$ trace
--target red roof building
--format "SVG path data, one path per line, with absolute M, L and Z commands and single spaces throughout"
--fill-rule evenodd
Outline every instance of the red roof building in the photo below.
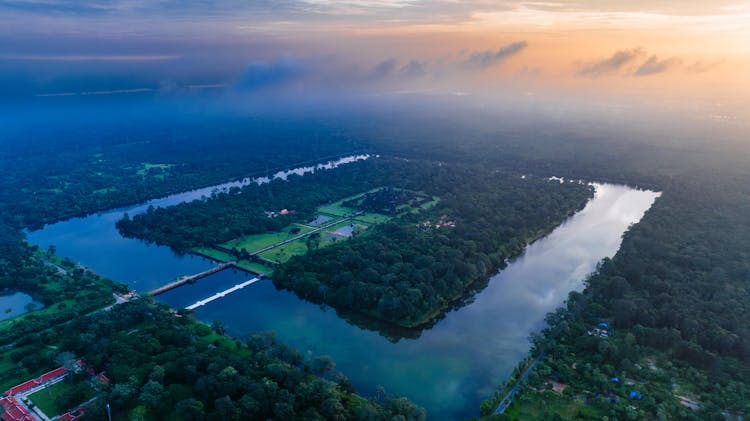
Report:
M 14 397 L 11 396 L 0 399 L 0 405 L 3 407 L 4 411 L 0 417 L 4 421 L 36 421 L 36 418 L 30 414 L 28 410 L 17 401 Z
M 58 419 L 61 420 L 75 421 L 79 419 L 85 415 L 85 412 L 81 409 L 80 408 L 76 411 L 72 411 L 76 413 L 75 414 L 68 412 L 60 416 Z
M 19 402 L 14 396 L 28 391 L 38 386 L 67 374 L 68 370 L 62 366 L 58 368 L 46 373 L 35 379 L 29 380 L 7 390 L 4 397 L 0 399 L 0 405 L 5 410 L 0 416 L 1 421 L 36 421 L 38 418 L 31 414 L 26 407 Z
M 30 380 L 13 387 L 6 391 L 5 395 L 9 396 L 13 396 L 22 393 L 31 389 L 45 382 L 49 381 L 67 374 L 68 370 L 64 367 L 60 367 L 56 369 L 44 374 L 38 378 Z
M 60 367 L 56 369 L 44 374 L 38 379 L 40 383 L 41 383 L 52 380 L 56 378 L 64 375 L 67 374 L 68 370 L 64 367 Z
M 106 375 L 106 372 L 102 372 L 96 376 L 96 379 L 101 383 L 105 385 L 111 384 L 110 383 L 110 381 Z
M 36 381 L 36 379 L 32 380 L 29 380 L 25 382 L 13 387 L 7 391 L 6 390 L 6 395 L 11 396 L 24 392 L 31 389 L 39 384 Z

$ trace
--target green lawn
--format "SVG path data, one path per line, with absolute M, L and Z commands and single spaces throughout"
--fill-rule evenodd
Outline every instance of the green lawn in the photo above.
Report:
M 318 212 L 325 215 L 329 216 L 338 217 L 344 217 L 353 214 L 356 210 L 347 207 L 341 206 L 339 202 L 332 204 L 324 205 L 318 208 Z
M 37 317 L 54 314 L 67 309 L 73 309 L 76 305 L 76 300 L 72 299 L 64 300 L 45 307 L 38 310 L 34 310 L 16 316 L 12 318 L 0 321 L 0 332 L 13 328 L 15 324 L 30 316 Z
M 308 233 L 318 228 L 294 223 L 277 232 L 250 235 L 231 240 L 219 245 L 223 248 L 245 250 L 251 253 L 284 241 L 296 235 Z M 351 221 L 342 222 L 320 231 L 320 240 L 319 247 L 325 247 L 340 241 L 345 241 L 344 238 L 333 240 L 328 239 L 329 234 L 340 228 L 354 223 L 368 227 L 386 222 L 393 217 L 383 214 L 366 212 Z M 308 253 L 307 236 L 297 240 L 261 253 L 259 257 L 272 262 L 284 263 L 294 256 Z M 356 209 L 343 206 L 342 203 L 362 196 L 367 193 L 376 191 L 380 188 L 376 188 L 369 191 L 350 196 L 333 203 L 320 206 L 317 210 L 319 214 L 334 218 L 323 225 L 356 213 Z M 231 255 L 212 248 L 196 248 L 195 251 L 219 261 L 225 262 L 236 259 Z M 240 261 L 237 266 L 253 271 L 259 271 L 267 275 L 272 272 L 272 268 L 258 263 L 244 261 Z M 434 206 L 440 199 L 436 199 L 415 209 L 405 206 L 402 213 L 409 212 L 414 212 Z M 294 234 L 289 233 L 293 229 L 300 229 Z
M 308 250 L 306 242 L 307 238 L 302 238 L 267 251 L 260 254 L 259 256 L 265 259 L 281 263 L 285 262 L 293 256 L 306 254 Z
M 439 203 L 440 199 L 436 198 L 433 200 L 423 204 L 417 208 L 412 208 L 411 207 L 410 212 L 414 213 L 431 208 L 432 207 Z
M 273 268 L 269 266 L 264 265 L 260 263 L 252 262 L 246 260 L 242 260 L 237 263 L 237 267 L 256 273 L 261 273 L 269 277 L 273 272 Z
M 319 207 L 318 212 L 329 215 L 336 216 L 348 216 L 356 212 L 358 210 L 352 208 L 346 207 L 341 204 L 344 202 L 361 197 L 365 194 L 379 190 L 381 188 L 376 188 L 366 192 L 360 193 L 340 200 L 336 202 Z M 377 224 L 385 222 L 391 219 L 393 217 L 387 215 L 367 212 L 363 215 L 356 218 L 356 220 L 366 224 Z M 430 208 L 439 202 L 439 199 L 435 199 L 422 205 L 417 208 L 412 208 L 407 205 L 403 205 L 400 209 L 400 214 L 408 212 L 415 213 L 422 210 Z
M 552 391 L 547 390 L 542 392 L 531 392 L 521 396 L 516 396 L 513 403 L 506 410 L 501 419 L 515 420 L 518 419 L 540 419 L 545 414 L 556 413 L 564 419 L 573 419 L 580 412 L 585 415 L 588 419 L 600 419 L 604 414 L 595 408 L 584 404 L 577 400 L 561 396 Z
M 367 212 L 360 216 L 357 216 L 354 220 L 355 222 L 359 222 L 365 225 L 371 225 L 378 224 L 386 222 L 393 218 L 384 214 L 372 213 Z
M 72 390 L 75 387 L 66 380 L 62 380 L 62 381 L 28 396 L 31 401 L 49 417 L 51 417 L 62 414 L 72 408 L 62 408 L 57 405 L 56 399 L 63 394 Z
M 175 164 L 160 164 L 146 163 L 142 163 L 141 168 L 136 171 L 136 174 L 144 178 L 148 174 L 150 169 L 159 169 L 163 171 L 172 168 Z
M 98 189 L 91 192 L 94 194 L 105 194 L 113 192 L 117 190 L 116 187 L 105 187 L 107 188 Z
M 259 256 L 265 259 L 279 263 L 283 263 L 287 261 L 292 257 L 296 255 L 302 255 L 308 253 L 307 241 L 307 237 L 283 245 L 262 253 Z M 344 239 L 332 240 L 328 239 L 329 234 L 337 230 L 342 227 L 348 226 L 353 222 L 349 221 L 345 221 L 320 231 L 320 240 L 319 247 L 325 247 L 335 243 L 338 241 L 344 241 Z
M 212 248 L 197 247 L 192 250 L 199 254 L 221 262 L 226 262 L 234 260 L 235 258 L 229 254 Z
M 321 206 L 318 208 L 318 212 L 331 215 L 338 216 L 347 216 L 352 214 L 356 212 L 356 209 L 351 208 L 343 206 L 342 207 L 342 203 L 362 196 L 367 193 L 376 191 L 380 188 L 376 188 L 365 192 L 350 196 L 333 203 Z
M 313 230 L 313 228 L 298 224 L 292 224 L 284 228 L 281 232 L 249 235 L 221 244 L 221 246 L 232 249 L 233 248 L 244 249 L 251 253 L 261 249 L 283 241 L 288 239 L 291 237 L 309 232 Z M 301 231 L 295 234 L 291 234 L 290 231 L 295 228 L 297 228 Z
M 192 250 L 201 255 L 206 256 L 221 262 L 226 262 L 235 260 L 235 257 L 221 251 L 211 248 L 196 248 Z M 273 272 L 273 268 L 262 264 L 245 260 L 237 261 L 237 267 L 247 270 L 254 273 L 261 273 L 265 275 L 269 275 Z

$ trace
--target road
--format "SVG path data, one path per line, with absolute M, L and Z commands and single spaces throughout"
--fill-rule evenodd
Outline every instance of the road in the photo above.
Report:
M 43 262 L 46 265 L 55 268 L 59 273 L 63 275 L 67 275 L 68 274 L 67 270 L 66 270 L 60 266 L 50 261 L 51 260 L 44 259 Z
M 357 213 L 339 220 L 322 225 L 318 227 L 313 230 L 287 239 L 278 243 L 274 244 L 253 252 L 248 254 L 251 256 L 254 256 L 281 246 L 313 234 L 320 231 L 331 227 L 344 222 L 350 221 L 358 216 L 362 216 L 363 212 L 357 212 Z
M 198 280 L 216 273 L 231 267 L 235 267 L 236 263 L 234 260 L 229 262 L 226 262 L 202 272 L 192 275 L 184 276 L 175 281 L 174 281 L 148 292 L 148 295 L 155 296 L 189 283 L 192 283 Z
M 493 414 L 502 414 L 512 402 L 513 397 L 518 391 L 521 385 L 529 375 L 532 371 L 536 364 L 542 359 L 545 354 L 544 352 L 541 352 L 532 362 L 526 369 L 521 376 L 515 383 L 513 387 L 511 388 L 495 410 Z

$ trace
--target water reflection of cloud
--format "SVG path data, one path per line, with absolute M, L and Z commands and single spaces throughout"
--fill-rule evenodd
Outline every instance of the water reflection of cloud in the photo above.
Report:
M 449 337 L 465 338 L 479 331 L 486 334 L 485 330 L 488 325 L 493 327 L 493 335 L 511 336 L 515 339 L 527 336 L 540 322 L 547 313 L 563 303 L 570 291 L 581 288 L 584 280 L 594 269 L 602 258 L 614 255 L 621 241 L 621 235 L 629 225 L 639 220 L 656 197 L 653 193 L 633 190 L 625 186 L 597 185 L 596 197 L 580 212 L 548 236 L 528 247 L 526 253 L 493 278 L 487 288 L 478 295 L 474 303 L 451 313 L 431 331 L 424 335 L 440 334 L 441 340 L 453 342 Z M 516 344 L 522 347 L 526 344 Z

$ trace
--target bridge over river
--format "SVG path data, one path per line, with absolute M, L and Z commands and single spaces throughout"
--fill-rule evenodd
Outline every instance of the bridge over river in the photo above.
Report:
M 175 281 L 168 283 L 149 292 L 148 295 L 155 296 L 161 294 L 184 285 L 194 283 L 200 279 L 204 278 L 236 265 L 235 261 L 222 263 L 205 271 L 191 275 L 184 276 Z M 186 307 L 189 311 L 204 305 L 230 294 L 256 282 L 265 278 L 261 275 L 244 282 L 235 285 L 223 291 L 218 292 L 211 296 Z
M 177 288 L 186 284 L 191 284 L 202 278 L 212 275 L 230 267 L 235 267 L 236 263 L 235 261 L 229 261 L 231 262 L 222 263 L 214 267 L 202 272 L 196 274 L 184 276 L 175 281 L 163 285 L 148 292 L 148 295 L 155 296 L 159 295 L 173 289 Z

